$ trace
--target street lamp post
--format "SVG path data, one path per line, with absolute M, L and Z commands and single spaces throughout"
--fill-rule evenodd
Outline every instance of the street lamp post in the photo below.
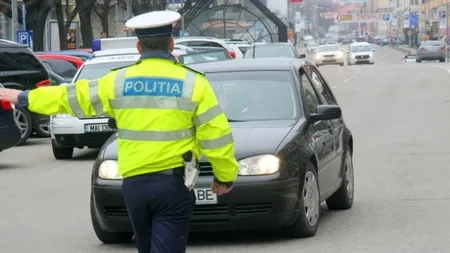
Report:
M 11 24 L 11 40 L 16 40 L 16 32 L 18 28 L 18 4 L 17 0 L 11 0 L 11 19 L 12 17 Z

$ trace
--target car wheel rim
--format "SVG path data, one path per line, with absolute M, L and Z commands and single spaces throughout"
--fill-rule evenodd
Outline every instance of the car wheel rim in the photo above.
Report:
M 303 189 L 303 200 L 305 212 L 306 220 L 307 218 L 308 223 L 311 227 L 315 226 L 318 221 L 320 205 L 319 204 L 319 193 L 317 180 L 313 172 L 307 171 L 305 178 Z
M 349 154 L 346 160 L 345 167 L 346 185 L 348 196 L 351 200 L 353 198 L 354 190 L 354 179 L 353 166 L 350 155 Z
M 14 117 L 21 131 L 21 137 L 23 137 L 26 133 L 28 131 L 29 123 L 25 114 L 21 111 L 16 109 L 15 111 L 14 109 Z
M 39 125 L 40 130 L 44 133 L 46 134 L 50 134 L 49 125 L 49 123 L 45 123 L 47 124 L 43 124 Z

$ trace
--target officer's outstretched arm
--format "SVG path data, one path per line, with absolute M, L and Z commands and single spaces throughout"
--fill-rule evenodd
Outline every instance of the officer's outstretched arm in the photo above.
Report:
M 214 92 L 207 79 L 202 76 L 197 76 L 196 91 L 194 91 L 194 99 L 199 103 L 195 113 L 194 122 L 196 129 L 196 136 L 202 152 L 207 158 L 212 165 L 216 181 L 223 183 L 230 183 L 236 180 L 239 167 L 238 163 L 235 158 L 235 148 L 230 125 L 218 102 Z
M 34 112 L 45 115 L 52 115 L 60 113 L 65 113 L 70 114 L 75 117 L 88 117 L 98 115 L 109 115 L 114 116 L 109 102 L 110 95 L 114 88 L 114 72 L 113 72 L 99 79 L 93 80 L 80 80 L 73 84 L 68 84 L 51 87 L 44 87 L 33 90 L 26 94 L 28 97 L 28 108 Z

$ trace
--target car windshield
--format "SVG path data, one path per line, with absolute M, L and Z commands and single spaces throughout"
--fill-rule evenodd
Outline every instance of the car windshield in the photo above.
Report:
M 96 64 L 89 64 L 83 65 L 82 70 L 81 68 L 77 77 L 76 75 L 72 82 L 76 82 L 77 80 L 84 79 L 90 79 L 88 80 L 97 79 L 101 77 L 102 77 L 110 72 L 112 68 L 117 68 L 128 65 L 132 64 L 133 62 L 120 61 L 118 62 L 112 62 Z
M 428 41 L 424 43 L 424 46 L 441 46 L 441 43 L 438 41 Z
M 318 46 L 318 44 L 314 42 L 311 42 L 306 45 L 309 47 L 314 47 Z
M 370 45 L 353 45 L 352 47 L 351 45 L 350 51 L 353 53 L 363 52 L 367 52 L 372 51 L 372 49 Z
M 222 108 L 228 119 L 240 121 L 280 120 L 289 119 L 293 119 L 297 115 L 295 94 L 292 83 L 292 75 L 287 71 L 235 71 L 237 72 L 214 73 L 207 73 L 206 76 L 210 82 L 216 94 L 218 100 Z
M 330 45 L 326 46 L 321 46 L 318 48 L 318 52 L 327 52 L 340 51 L 340 47 L 337 45 Z
M 215 61 L 220 61 L 230 59 L 229 55 L 228 57 L 228 52 L 224 50 L 217 50 L 215 51 L 206 51 L 204 52 L 185 55 L 181 55 L 179 58 L 180 63 L 185 64 L 198 63 L 202 62 Z
M 258 46 L 259 45 L 255 46 L 255 54 L 254 51 L 254 47 L 250 47 L 247 51 L 244 58 L 294 58 L 296 57 L 294 52 L 292 48 L 288 45 L 268 45 Z

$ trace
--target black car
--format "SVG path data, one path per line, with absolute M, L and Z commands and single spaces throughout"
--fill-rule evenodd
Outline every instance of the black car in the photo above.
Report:
M 23 90 L 32 90 L 38 87 L 50 86 L 51 82 L 47 71 L 40 61 L 36 57 L 32 51 L 25 45 L 5 40 L 0 40 L 0 65 L 2 70 L 0 72 L 0 81 L 5 87 Z M 16 119 L 21 129 L 21 138 L 18 145 L 23 144 L 29 138 L 34 130 L 39 135 L 44 134 L 39 131 L 39 126 L 49 122 L 49 117 L 33 113 L 26 108 L 20 107 L 15 107 L 15 113 Z
M 76 67 L 69 62 L 64 60 L 50 59 L 41 59 L 42 62 L 45 68 L 49 71 L 51 71 L 66 79 L 73 78 L 77 72 L 77 71 Z
M 20 141 L 21 135 L 20 127 L 15 120 L 14 113 L 14 108 L 12 104 L 6 101 L 0 100 L 0 152 L 9 148 L 13 147 Z M 4 88 L 0 83 L 0 89 Z
M 209 188 L 213 178 L 213 173 L 210 163 L 203 158 L 200 162 L 201 168 L 195 191 L 197 198 L 191 223 L 191 231 L 200 231 L 282 228 L 291 235 L 299 237 L 313 236 L 318 228 L 320 213 L 320 202 L 325 201 L 330 209 L 350 209 L 353 203 L 354 189 L 352 157 L 353 151 L 353 138 L 342 117 L 341 110 L 329 86 L 313 63 L 300 59 L 279 58 L 268 61 L 264 59 L 244 59 L 189 65 L 195 69 L 205 72 L 231 125 L 235 142 L 236 158 L 240 164 L 239 176 L 232 191 L 228 195 L 216 196 Z M 132 229 L 121 192 L 122 181 L 118 173 L 117 162 L 117 134 L 114 134 L 102 148 L 92 170 L 90 207 L 93 226 L 97 236 L 103 243 L 112 243 L 132 239 Z

